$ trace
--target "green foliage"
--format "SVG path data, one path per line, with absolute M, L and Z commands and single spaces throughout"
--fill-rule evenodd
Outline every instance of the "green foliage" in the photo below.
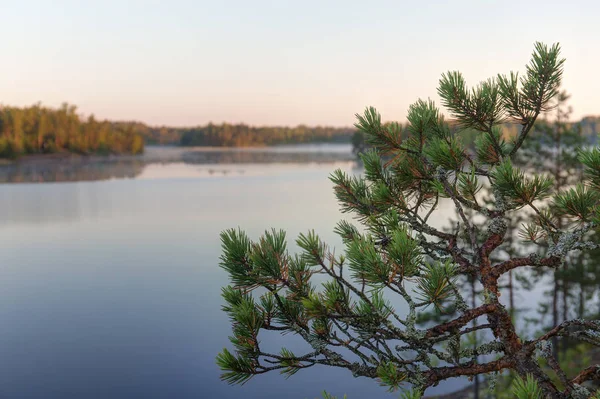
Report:
M 385 183 L 389 181 L 390 177 L 389 171 L 384 166 L 382 163 L 381 158 L 378 152 L 372 149 L 359 155 L 363 162 L 365 176 L 372 182 L 380 182 Z
M 442 99 L 443 105 L 447 107 L 453 115 L 463 126 L 488 131 L 494 125 L 502 122 L 502 116 L 503 110 L 498 106 L 501 99 L 499 95 L 499 88 L 494 78 L 483 82 L 469 92 L 461 72 L 456 71 L 452 71 L 442 75 L 439 84 L 438 93 Z
M 388 387 L 388 391 L 392 392 L 398 389 L 402 383 L 406 380 L 406 374 L 400 371 L 396 365 L 392 362 L 386 362 L 379 365 L 377 369 L 377 375 L 379 379 L 382 386 Z
M 557 95 L 562 77 L 563 71 L 564 59 L 560 58 L 560 48 L 558 44 L 555 44 L 550 47 L 544 44 L 537 42 L 531 60 L 526 69 L 526 75 L 521 80 L 523 97 L 528 102 L 526 106 L 529 110 L 546 110 L 551 109 L 545 106 L 553 98 Z
M 537 221 L 531 221 L 533 222 L 523 223 L 520 230 L 518 234 L 525 242 L 530 243 L 535 243 L 539 240 L 545 239 L 547 238 L 547 234 L 542 224 Z
M 368 295 L 363 299 L 358 300 L 356 304 L 354 305 L 353 310 L 354 315 L 359 316 L 365 326 L 375 327 L 388 317 L 393 313 L 393 309 L 390 303 L 384 297 L 382 291 L 372 290 L 370 295 Z
M 448 126 L 444 121 L 439 110 L 431 100 L 426 101 L 419 99 L 415 103 L 410 105 L 407 115 L 407 119 L 409 123 L 408 130 L 413 138 L 417 138 L 418 142 L 418 147 L 421 148 L 426 138 L 433 138 L 444 139 L 450 137 L 450 130 Z
M 502 155 L 508 154 L 512 147 L 505 141 L 519 136 L 519 128 L 523 126 L 510 119 L 504 119 L 501 124 L 492 126 L 491 133 L 482 134 L 479 130 L 462 126 L 454 120 L 445 121 L 444 127 L 448 129 L 446 136 L 456 136 L 466 148 L 471 149 L 475 148 L 477 157 L 482 163 L 493 164 L 498 163 Z M 597 140 L 597 134 L 600 130 L 600 117 L 584 117 L 580 121 L 565 123 L 569 128 L 578 129 L 585 144 L 594 144 Z M 368 135 L 358 129 L 352 136 L 353 149 L 354 153 L 361 153 L 372 147 L 365 142 Z M 408 129 L 412 127 L 409 125 L 401 130 L 400 139 L 405 144 L 412 141 Z M 538 119 L 531 134 L 535 134 L 534 130 L 542 130 L 546 125 L 544 121 Z M 528 144 L 543 143 L 546 147 L 552 144 L 538 138 Z M 495 147 L 495 141 L 500 146 L 501 152 Z M 384 122 L 382 126 L 390 126 L 390 122 Z M 544 148 L 536 148 L 540 151 Z
M 144 152 L 144 139 L 129 125 L 111 123 L 107 121 L 96 121 L 92 115 L 86 120 L 82 120 L 76 111 L 76 107 L 66 104 L 57 109 L 53 109 L 37 104 L 33 106 L 21 108 L 15 107 L 0 107 L 0 158 L 15 158 L 20 155 L 65 152 L 71 152 L 81 154 L 138 154 Z
M 251 360 L 242 356 L 235 356 L 225 348 L 218 355 L 216 359 L 217 364 L 223 372 L 220 378 L 230 384 L 245 384 L 254 374 L 254 368 Z
M 302 258 L 308 265 L 312 266 L 316 266 L 320 265 L 323 260 L 325 256 L 325 252 L 326 248 L 314 231 L 310 231 L 307 235 L 301 233 L 296 241 L 297 245 L 304 250 Z
M 591 133 L 587 124 L 569 122 L 572 110 L 567 105 L 569 95 L 562 90 L 552 102 L 552 118 L 539 120 L 535 124 L 528 139 L 515 160 L 522 168 L 531 171 L 544 170 L 553 176 L 554 183 L 552 189 L 555 195 L 552 201 L 546 201 L 536 213 L 529 216 L 520 233 L 521 237 L 534 244 L 542 253 L 547 243 L 557 240 L 556 228 L 583 229 L 587 222 L 597 223 L 597 200 L 598 192 L 590 176 L 584 180 L 585 165 L 582 158 L 593 166 L 594 158 L 594 149 L 580 150 L 590 144 Z M 595 310 L 591 311 L 589 304 L 598 286 L 596 277 L 598 273 L 598 250 L 577 253 L 567 256 L 562 266 L 554 270 L 541 268 L 536 268 L 528 283 L 535 282 L 543 276 L 550 279 L 550 290 L 546 291 L 539 305 L 540 316 L 534 323 L 542 323 L 550 328 L 574 315 L 579 318 L 594 316 Z M 570 357 L 571 347 L 577 343 L 570 339 L 555 337 L 551 340 L 553 354 L 557 357 L 563 370 L 577 370 L 586 366 L 581 364 L 569 364 L 563 363 Z M 586 247 L 593 248 L 599 240 L 595 231 L 585 233 Z M 562 381 L 556 376 L 555 383 L 564 386 Z M 579 355 L 575 355 L 581 359 L 586 357 Z
M 15 146 L 12 140 L 5 137 L 1 137 L 0 140 L 0 158 L 14 159 L 17 155 L 17 150 L 16 152 Z
M 132 141 L 130 150 L 131 154 L 135 155 L 143 153 L 144 149 L 144 143 L 143 138 L 139 135 L 135 135 Z
M 363 280 L 368 284 L 377 287 L 393 279 L 400 279 L 401 275 L 393 273 L 394 269 L 393 264 L 384 261 L 381 255 L 377 250 L 372 241 L 366 237 L 360 237 L 349 244 L 347 252 L 347 256 L 349 268 L 353 273 L 353 277 L 358 280 Z
M 284 374 L 288 378 L 293 375 L 301 369 L 301 363 L 297 359 L 293 352 L 283 347 L 280 352 L 281 359 L 281 364 L 284 368 L 281 370 L 281 374 Z
M 419 272 L 419 267 L 423 262 L 423 257 L 418 242 L 411 237 L 406 226 L 402 226 L 392 232 L 390 241 L 387 247 L 387 251 L 389 262 L 393 264 L 394 268 L 394 273 L 397 273 L 401 277 L 411 277 L 416 276 Z
M 513 383 L 513 393 L 517 399 L 542 399 L 543 395 L 541 390 L 538 385 L 537 381 L 529 374 L 524 379 L 518 376 L 515 379 Z
M 537 113 L 550 109 L 547 105 L 558 93 L 563 71 L 564 59 L 560 58 L 560 47 L 557 43 L 550 47 L 538 42 L 535 46 L 531 61 L 526 67 L 526 75 L 520 78 L 517 73 L 512 73 L 508 76 L 498 74 L 498 87 L 503 99 L 504 107 L 508 115 L 522 123 L 529 123 Z M 519 91 L 519 82 L 521 87 Z
M 466 157 L 465 150 L 457 138 L 438 138 L 436 137 L 429 141 L 428 145 L 424 150 L 425 153 L 430 159 L 433 164 L 438 165 L 448 170 L 458 171 L 461 170 L 466 161 Z
M 330 394 L 325 391 L 323 391 L 322 394 L 322 399 L 337 399 L 337 397 Z M 347 399 L 347 395 L 344 395 L 342 399 Z
M 389 153 L 401 148 L 401 128 L 399 124 L 392 124 L 384 126 L 381 121 L 381 115 L 376 111 L 374 107 L 368 107 L 365 111 L 363 115 L 356 114 L 358 122 L 354 125 L 360 131 L 365 133 L 366 143 L 375 147 L 383 153 Z
M 506 373 L 498 377 L 493 394 L 496 399 L 513 399 L 517 397 L 514 392 L 518 388 L 523 395 L 526 392 L 541 392 L 539 385 L 533 380 L 531 375 L 524 379 L 513 373 Z M 565 371 L 568 378 L 574 377 L 579 371 L 593 363 L 592 348 L 589 344 L 579 344 L 569 348 L 559 357 L 558 363 L 561 369 Z M 546 359 L 542 358 L 539 362 L 554 385 L 564 388 L 564 383 L 549 364 Z M 541 396 L 522 396 L 526 398 L 535 397 L 545 398 L 542 394 Z
M 263 279 L 267 282 L 271 280 L 280 280 L 283 276 L 284 271 L 280 262 L 285 255 L 286 251 L 286 245 L 285 232 L 281 230 L 279 231 L 272 230 L 271 232 L 266 232 L 257 245 L 254 245 L 253 249 L 250 253 L 250 262 L 253 266 L 253 270 L 259 281 Z
M 512 207 L 520 208 L 526 205 L 530 205 L 536 200 L 540 201 L 548 197 L 551 193 L 553 182 L 550 177 L 541 175 L 535 175 L 532 177 L 526 177 L 523 171 L 513 166 L 511 161 L 507 159 L 501 163 L 493 170 L 491 175 L 494 180 L 494 186 L 498 191 L 509 199 Z
M 231 229 L 221 233 L 221 242 L 225 252 L 220 256 L 221 261 L 220 265 L 227 271 L 231 278 L 231 280 L 237 287 L 249 287 L 253 286 L 255 280 L 250 274 L 252 267 L 249 262 L 249 255 L 251 248 L 249 239 L 243 231 Z
M 600 199 L 600 195 L 598 192 L 587 187 L 582 184 L 577 184 L 575 187 L 557 195 L 554 198 L 554 204 L 560 213 L 560 214 L 574 218 L 581 222 L 587 222 L 597 211 L 596 207 Z
M 198 146 L 239 147 L 316 142 L 349 142 L 357 130 L 350 128 L 339 128 L 318 126 L 312 127 L 301 125 L 294 127 L 272 126 L 250 126 L 243 124 L 231 124 L 225 123 L 218 125 L 210 123 L 204 126 L 179 128 L 163 126 L 149 126 L 140 122 L 121 122 L 99 121 L 92 116 L 83 121 L 76 111 L 76 107 L 66 104 L 57 109 L 48 108 L 38 104 L 30 107 L 0 107 L 0 157 L 7 158 L 17 155 L 67 151 L 83 154 L 109 154 L 113 153 L 140 154 L 144 149 L 144 143 L 159 144 L 176 144 L 184 146 Z
M 579 153 L 579 160 L 586 166 L 585 173 L 590 182 L 596 189 L 600 189 L 600 148 L 594 148 L 589 150 L 584 150 Z
M 310 127 L 302 125 L 294 127 L 288 127 L 276 126 L 272 127 L 264 126 L 250 126 L 243 124 L 231 124 L 225 123 L 218 125 L 209 122 L 209 125 L 183 128 L 155 128 L 142 126 L 140 130 L 154 142 L 171 143 L 179 144 L 183 146 L 245 147 L 316 142 L 350 142 L 356 130 L 350 128 L 318 127 Z
M 352 241 L 359 236 L 359 232 L 357 228 L 346 220 L 341 220 L 343 221 L 338 222 L 337 226 L 335 227 L 334 232 L 340 236 L 345 244 L 347 244 Z
M 444 303 L 454 294 L 453 284 L 455 284 L 455 278 L 457 273 L 455 265 L 449 262 L 443 263 L 431 263 L 425 264 L 422 268 L 421 273 L 417 281 L 417 286 L 416 291 L 420 300 L 434 305 L 436 309 L 441 311 Z
M 237 353 L 247 359 L 251 359 L 256 358 L 257 354 L 258 342 L 257 337 L 259 331 L 263 325 L 264 320 L 262 312 L 256 305 L 252 297 L 247 294 L 243 294 L 238 290 L 226 286 L 222 291 L 222 295 L 226 302 L 222 309 L 229 315 L 233 328 L 233 336 L 229 339 L 236 349 Z M 231 358 L 224 355 L 223 361 L 232 361 Z
M 483 187 L 474 171 L 472 169 L 471 173 L 461 173 L 458 178 L 458 189 L 460 194 L 466 198 L 476 203 L 476 196 Z
M 342 213 L 349 213 L 356 212 L 361 215 L 361 221 L 363 221 L 377 211 L 370 197 L 370 191 L 366 181 L 360 177 L 354 176 L 350 176 L 346 173 L 338 169 L 331 174 L 330 179 L 334 184 L 334 192 L 340 204 Z
M 399 398 L 400 399 L 421 399 L 422 397 L 422 395 L 420 391 L 414 390 L 408 390 L 403 392 L 402 392 Z
M 500 162 L 508 151 L 508 147 L 503 138 L 502 137 L 502 133 L 500 127 L 494 126 L 491 131 L 477 136 L 475 140 L 475 147 L 478 160 L 485 164 L 494 165 Z

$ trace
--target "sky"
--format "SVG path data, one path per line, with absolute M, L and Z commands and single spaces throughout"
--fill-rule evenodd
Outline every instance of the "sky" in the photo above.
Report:
M 536 41 L 561 44 L 566 61 L 563 87 L 572 95 L 573 118 L 600 114 L 600 49 L 600 1 L 506 1 L 467 0 L 443 1 L 231 0 L 118 0 L 0 0 L 0 104 L 22 106 L 37 103 L 54 107 L 66 102 L 77 105 L 80 113 L 104 119 L 141 121 L 153 125 L 185 126 L 224 122 L 257 125 L 320 125 L 351 126 L 354 122 L 354 114 L 374 105 L 386 120 L 404 121 L 409 105 L 419 98 L 431 98 L 439 104 L 436 88 L 442 72 L 460 70 L 471 86 L 500 72 L 523 71 Z

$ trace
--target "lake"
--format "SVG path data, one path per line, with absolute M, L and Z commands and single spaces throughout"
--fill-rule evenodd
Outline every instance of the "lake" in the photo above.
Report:
M 324 240 L 340 248 L 341 242 L 332 229 L 341 218 L 328 176 L 336 167 L 352 172 L 360 172 L 347 145 L 323 145 L 263 150 L 235 151 L 198 151 L 152 148 L 144 157 L 90 161 L 84 160 L 4 167 L 0 172 L 4 182 L 47 181 L 42 183 L 0 184 L 0 398 L 317 398 L 323 389 L 340 396 L 346 392 L 350 398 L 397 398 L 366 378 L 354 379 L 347 371 L 322 368 L 305 369 L 287 380 L 276 372 L 256 377 L 243 386 L 230 386 L 219 380 L 220 371 L 213 360 L 218 352 L 229 345 L 230 323 L 221 309 L 220 288 L 227 284 L 227 276 L 218 266 L 220 251 L 219 233 L 224 229 L 241 226 L 253 239 L 271 227 L 286 229 L 291 243 L 299 233 L 314 229 Z M 267 336 L 269 346 L 285 345 L 292 349 L 300 344 L 289 337 Z M 427 393 L 445 392 L 464 385 L 464 381 L 452 381 Z

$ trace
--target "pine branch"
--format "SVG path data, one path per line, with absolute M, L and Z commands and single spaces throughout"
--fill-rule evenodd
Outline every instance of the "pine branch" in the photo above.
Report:
M 575 393 L 582 395 L 585 389 L 577 384 L 599 377 L 596 369 L 587 368 L 570 381 L 552 356 L 542 353 L 565 387 L 558 389 L 536 357 L 536 350 L 557 337 L 568 337 L 600 348 L 600 325 L 589 320 L 568 320 L 554 327 L 535 340 L 524 342 L 517 332 L 512 313 L 500 301 L 500 277 L 521 267 L 556 268 L 568 263 L 575 253 L 586 253 L 600 246 L 589 238 L 600 221 L 600 149 L 581 151 L 578 160 L 586 169 L 586 181 L 561 190 L 556 186 L 565 184 L 564 173 L 555 173 L 556 183 L 529 163 L 527 168 L 517 168 L 515 155 L 527 138 L 538 116 L 555 106 L 563 65 L 557 45 L 548 48 L 538 43 L 524 75 L 499 76 L 469 89 L 459 72 L 443 74 L 438 91 L 444 104 L 461 125 L 478 130 L 474 157 L 467 152 L 452 121 L 447 123 L 433 102 L 420 100 L 410 106 L 407 126 L 382 122 L 381 116 L 372 106 L 357 118 L 357 126 L 375 148 L 361 155 L 365 170 L 364 176 L 349 175 L 339 170 L 330 176 L 342 212 L 353 215 L 362 225 L 362 229 L 342 220 L 334 230 L 343 240 L 344 252 L 339 257 L 313 232 L 298 236 L 299 255 L 289 255 L 284 231 L 270 230 L 254 242 L 241 230 L 227 230 L 220 235 L 223 251 L 219 264 L 228 273 L 232 286 L 223 289 L 224 309 L 231 321 L 233 354 L 226 349 L 216 357 L 225 382 L 243 384 L 253 376 L 277 370 L 288 377 L 305 368 L 321 365 L 347 369 L 354 375 L 376 379 L 392 391 L 407 383 L 414 388 L 403 397 L 419 397 L 428 388 L 447 378 L 494 373 L 508 369 L 527 379 L 517 380 L 514 390 L 517 397 L 545 396 L 556 399 Z M 313 349 L 300 357 L 283 347 L 278 354 L 265 351 L 259 341 L 262 330 L 295 334 Z M 541 255 L 519 256 L 505 249 L 516 239 L 511 226 L 524 221 L 520 236 L 537 244 Z M 458 214 L 449 231 L 433 227 L 439 209 L 446 199 Z M 507 117 L 523 125 L 512 147 L 504 141 L 499 125 Z M 489 331 L 494 339 L 464 346 L 464 339 L 481 331 Z M 406 305 L 407 312 L 398 313 L 389 298 L 396 297 Z M 460 286 L 465 280 L 471 284 L 469 305 Z M 499 356 L 497 360 L 479 364 L 480 356 Z M 527 220 L 515 221 L 526 212 Z M 475 298 L 482 293 L 482 304 Z

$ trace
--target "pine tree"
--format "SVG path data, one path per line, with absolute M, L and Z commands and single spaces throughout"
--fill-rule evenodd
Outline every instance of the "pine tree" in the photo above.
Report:
M 551 398 L 592 396 L 582 383 L 600 377 L 596 365 L 582 370 L 561 370 L 548 347 L 554 336 L 566 336 L 600 346 L 600 322 L 568 319 L 531 339 L 518 335 L 512 316 L 499 299 L 502 287 L 499 281 L 512 270 L 527 268 L 552 270 L 563 267 L 573 252 L 596 248 L 585 236 L 597 228 L 600 191 L 600 149 L 582 150 L 577 157 L 584 166 L 587 180 L 571 190 L 555 192 L 552 177 L 543 169 L 533 174 L 516 166 L 513 162 L 540 114 L 551 110 L 560 86 L 564 63 L 558 45 L 536 44 L 525 74 L 498 75 L 469 90 L 460 72 L 448 72 L 440 79 L 438 93 L 454 120 L 447 121 L 432 101 L 419 100 L 409 108 L 405 129 L 398 124 L 382 124 L 380 114 L 372 107 L 357 117 L 356 127 L 364 132 L 372 149 L 361 155 L 365 169 L 364 176 L 351 176 L 337 169 L 330 177 L 342 211 L 353 215 L 362 227 L 341 220 L 335 230 L 344 241 L 344 255 L 337 255 L 313 232 L 300 235 L 296 241 L 302 253 L 293 255 L 288 252 L 284 231 L 269 230 L 257 241 L 252 241 L 241 229 L 223 231 L 221 265 L 230 275 L 231 285 L 223 289 L 224 307 L 232 322 L 234 353 L 225 348 L 217 357 L 224 381 L 241 384 L 258 374 L 276 370 L 290 376 L 304 368 L 322 365 L 348 369 L 352 375 L 373 378 L 392 390 L 411 385 L 408 397 L 420 397 L 428 388 L 452 377 L 485 375 L 510 370 L 529 380 L 519 388 L 535 387 Z M 524 256 L 514 256 L 502 261 L 494 260 L 497 249 L 506 241 L 507 219 L 527 210 L 535 214 L 535 222 L 526 225 L 520 235 L 540 245 Z M 311 349 L 297 354 L 283 347 L 277 354 L 265 351 L 260 339 L 262 330 L 295 334 L 306 342 Z M 430 220 L 439 216 L 440 201 L 450 201 L 459 216 L 450 233 L 433 227 Z M 422 327 L 416 321 L 431 308 L 441 312 L 450 307 L 456 308 L 457 316 Z M 460 278 L 474 279 L 483 288 L 478 302 L 465 301 L 458 284 Z M 465 148 L 456 129 L 449 128 L 457 123 L 463 128 L 478 131 L 474 153 Z M 511 141 L 504 140 L 500 126 L 507 121 L 520 125 L 520 133 Z M 539 360 L 543 358 L 561 378 L 562 385 L 553 384 Z M 561 213 L 568 222 L 559 228 L 554 221 L 550 210 Z M 476 332 L 482 333 L 475 347 L 461 338 Z M 492 203 L 482 201 L 482 187 L 492 194 Z M 391 303 L 405 302 L 408 310 L 400 313 Z M 472 213 L 485 223 L 475 225 L 466 214 Z
M 570 96 L 562 90 L 554 100 L 555 108 L 550 114 L 553 119 L 543 119 L 534 126 L 531 136 L 521 152 L 518 162 L 519 166 L 533 171 L 547 167 L 553 178 L 555 192 L 566 192 L 571 189 L 577 189 L 583 177 L 583 165 L 577 158 L 577 150 L 590 144 L 591 138 L 582 135 L 581 126 L 568 122 L 573 109 L 566 105 Z M 574 311 L 577 318 L 585 319 L 588 313 L 585 312 L 586 298 L 592 296 L 597 286 L 596 276 L 598 272 L 597 262 L 598 258 L 598 251 L 576 252 L 571 254 L 563 267 L 552 271 L 551 275 L 552 283 L 548 293 L 551 297 L 550 304 L 543 304 L 540 312 L 544 317 L 547 312 L 551 314 L 551 324 L 555 325 L 570 318 L 570 312 Z M 568 340 L 566 339 L 559 343 L 558 337 L 554 337 L 552 343 L 555 356 L 559 357 L 559 351 L 564 356 L 568 348 Z M 559 229 L 570 222 L 557 208 L 553 210 L 553 221 Z M 549 270 L 537 270 L 538 278 L 546 275 Z M 598 240 L 591 230 L 586 240 Z

